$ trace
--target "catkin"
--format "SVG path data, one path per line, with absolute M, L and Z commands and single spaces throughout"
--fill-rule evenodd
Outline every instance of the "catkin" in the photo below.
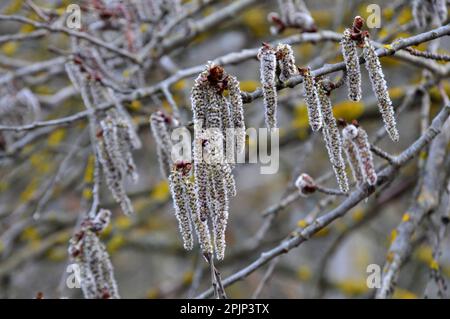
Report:
M 377 176 L 369 143 L 367 134 L 363 128 L 359 127 L 354 126 L 356 125 L 347 125 L 343 130 L 343 135 L 345 139 L 351 140 L 356 150 L 356 156 L 358 160 L 360 169 L 362 173 L 364 180 L 370 185 L 375 185 L 377 181 Z
M 228 87 L 231 106 L 231 115 L 234 127 L 235 136 L 236 140 L 236 146 L 237 152 L 242 152 L 245 147 L 245 139 L 246 135 L 245 130 L 246 130 L 245 126 L 244 117 L 243 105 L 240 87 L 239 88 L 239 83 L 236 77 L 229 75 L 227 81 L 228 79 Z
M 188 199 L 191 212 L 191 217 L 201 246 L 204 253 L 211 253 L 215 251 L 217 259 L 223 259 L 225 251 L 225 234 L 229 211 L 229 198 L 236 195 L 235 181 L 232 173 L 233 159 L 228 152 L 229 148 L 236 146 L 238 151 L 242 151 L 245 145 L 245 127 L 241 93 L 237 79 L 225 72 L 223 68 L 209 62 L 206 68 L 196 79 L 191 94 L 194 128 L 193 155 L 194 179 L 193 186 L 190 182 L 185 181 L 185 192 L 190 192 L 193 196 Z M 214 249 L 211 244 L 209 227 L 213 229 Z M 230 141 L 228 134 L 229 130 L 235 130 Z M 224 97 L 223 93 L 224 89 L 228 89 L 228 98 Z
M 378 106 L 384 122 L 386 130 L 393 141 L 399 141 L 399 134 L 396 125 L 395 114 L 390 97 L 380 62 L 375 50 L 369 39 L 366 37 L 364 41 L 364 57 L 366 61 L 365 65 L 368 71 L 372 86 L 378 102 Z
M 289 44 L 278 44 L 276 48 L 276 56 L 280 73 L 279 77 L 280 81 L 284 82 L 289 81 L 290 77 L 294 76 L 298 74 L 298 70 L 295 64 L 295 59 L 292 48 Z
M 345 164 L 342 155 L 342 143 L 337 123 L 333 115 L 331 101 L 323 85 L 323 81 L 319 80 L 316 85 L 321 108 L 322 120 L 322 132 L 327 150 L 340 190 L 346 192 L 349 190 L 348 181 L 345 170 Z
M 212 217 L 213 226 L 214 230 L 214 245 L 217 259 L 220 260 L 224 258 L 226 244 L 225 239 L 225 233 L 227 225 L 229 212 L 228 214 L 229 204 L 227 190 L 226 181 L 223 176 L 223 172 L 220 168 L 220 166 L 216 166 L 216 167 L 212 173 L 212 180 L 213 198 L 215 206 L 214 214 Z
M 275 50 L 268 45 L 264 44 L 260 49 L 258 55 L 260 62 L 260 76 L 261 80 L 264 99 L 265 113 L 265 117 L 266 127 L 271 129 L 277 127 L 277 100 L 276 77 L 276 59 Z
M 173 168 L 169 177 L 169 182 L 170 188 L 175 210 L 175 214 L 178 221 L 179 227 L 180 232 L 182 236 L 184 247 L 185 249 L 190 250 L 193 248 L 193 241 L 191 221 L 190 213 L 188 209 L 188 202 L 186 197 L 186 193 L 184 189 L 183 182 L 183 171 L 182 173 L 184 163 L 175 163 L 174 168 Z
M 99 240 L 98 234 L 108 226 L 111 213 L 107 210 L 101 209 L 93 219 L 87 219 L 82 222 L 79 231 L 70 239 L 68 251 L 70 258 L 79 266 L 80 274 L 79 278 L 82 291 L 85 298 L 90 299 L 113 299 L 120 298 L 116 282 L 114 277 L 113 268 L 108 254 L 104 245 Z
M 123 172 L 121 171 L 121 167 L 115 147 L 111 148 L 114 143 L 115 142 L 110 139 L 115 135 L 110 131 L 114 129 L 104 121 L 102 123 L 102 133 L 99 137 L 97 146 L 98 148 L 99 160 L 102 166 L 108 188 L 109 188 L 116 202 L 120 204 L 122 211 L 127 215 L 131 215 L 133 212 L 133 207 L 125 191 L 123 184 Z
M 322 126 L 322 118 L 320 102 L 316 85 L 315 81 L 311 74 L 309 66 L 308 68 L 302 69 L 302 73 L 304 80 L 305 101 L 307 106 L 308 115 L 310 126 L 313 131 L 318 131 Z
M 171 156 L 172 146 L 173 146 L 171 138 L 170 131 L 173 121 L 171 117 L 165 114 L 161 111 L 157 111 L 150 116 L 150 125 L 153 137 L 155 138 L 158 161 L 159 161 L 161 174 L 165 177 L 169 175 L 171 168 L 172 163 Z
M 343 34 L 341 42 L 340 41 L 342 53 L 346 67 L 347 76 L 348 96 L 350 100 L 355 101 L 359 101 L 361 98 L 361 76 L 359 60 L 357 49 L 355 41 L 351 37 L 351 29 L 346 29 Z
M 345 151 L 348 163 L 349 163 L 352 173 L 354 179 L 357 184 L 357 185 L 361 185 L 364 181 L 363 173 L 362 172 L 359 164 L 358 155 L 357 151 L 351 140 L 344 135 L 343 143 L 343 147 Z

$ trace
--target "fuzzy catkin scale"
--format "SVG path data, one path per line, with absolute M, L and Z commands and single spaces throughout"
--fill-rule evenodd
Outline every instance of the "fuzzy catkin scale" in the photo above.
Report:
M 355 41 L 351 40 L 351 31 L 348 29 L 346 29 L 343 34 L 341 42 L 340 41 L 342 53 L 346 67 L 347 76 L 348 96 L 350 100 L 355 101 L 359 101 L 361 98 L 361 76 L 359 60 Z
M 303 73 L 304 83 L 305 96 L 305 100 L 307 107 L 309 121 L 312 131 L 318 131 L 322 126 L 322 115 L 319 97 L 315 81 L 310 72 L 310 68 L 306 68 Z
M 322 132 L 329 157 L 335 173 L 340 190 L 346 193 L 349 189 L 348 181 L 345 170 L 345 164 L 342 155 L 342 142 L 336 120 L 333 115 L 331 101 L 323 85 L 323 81 L 318 81 L 316 85 L 320 102 L 322 117 Z
M 345 139 L 351 140 L 353 144 L 356 151 L 356 156 L 358 160 L 360 170 L 362 173 L 364 180 L 370 185 L 375 185 L 377 181 L 377 176 L 373 160 L 372 154 L 370 150 L 370 145 L 367 134 L 361 127 L 357 127 L 353 125 L 347 125 L 343 130 L 343 134 Z
M 260 60 L 260 74 L 262 86 L 264 100 L 265 112 L 265 120 L 267 128 L 277 128 L 277 100 L 276 77 L 276 58 L 275 51 L 270 47 L 264 45 L 259 51 L 258 56 Z
M 364 57 L 366 61 L 365 65 L 368 71 L 372 86 L 378 102 L 378 106 L 384 122 L 386 130 L 393 141 L 399 141 L 399 134 L 396 125 L 395 114 L 391 99 L 389 95 L 388 90 L 380 62 L 375 50 L 369 39 L 366 37 L 364 41 Z

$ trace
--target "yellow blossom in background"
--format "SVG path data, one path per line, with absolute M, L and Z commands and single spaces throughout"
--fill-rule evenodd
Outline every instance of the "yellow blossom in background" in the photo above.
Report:
M 58 146 L 65 137 L 66 135 L 66 129 L 62 128 L 58 129 L 57 129 L 49 135 L 48 140 L 47 139 L 48 146 L 53 147 Z
M 3 11 L 4 14 L 9 15 L 17 13 L 22 7 L 23 1 L 24 0 L 13 0 L 9 2 L 9 3 Z
M 158 201 L 163 201 L 168 199 L 169 195 L 169 186 L 167 181 L 165 180 L 161 180 L 160 182 L 156 184 L 151 192 L 150 197 L 152 199 Z
M 260 85 L 261 84 L 257 81 L 248 80 L 244 80 L 239 83 L 241 91 L 251 92 L 255 91 Z
M 433 250 L 431 246 L 429 245 L 420 245 L 417 249 L 414 255 L 417 259 L 418 260 L 428 265 L 429 265 L 434 261 L 433 254 Z
M 106 246 L 109 253 L 111 253 L 111 254 L 115 252 L 124 245 L 126 241 L 124 236 L 121 234 L 116 234 L 109 240 Z
M 142 103 L 138 100 L 134 100 L 130 103 L 129 108 L 132 111 L 138 111 L 142 109 Z
M 396 288 L 394 292 L 393 297 L 395 299 L 417 299 L 418 297 L 416 294 L 408 290 L 400 288 Z
M 255 37 L 261 37 L 265 36 L 269 34 L 269 24 L 266 18 L 268 13 L 260 7 L 255 7 L 245 11 L 242 16 L 245 25 L 246 25 Z
M 128 229 L 132 224 L 132 222 L 130 218 L 126 216 L 122 215 L 120 215 L 115 219 L 114 224 L 115 228 L 122 230 Z
M 348 297 L 361 295 L 367 293 L 369 290 L 365 279 L 346 279 L 341 281 L 340 281 L 335 284 L 337 289 L 338 289 L 344 294 Z
M 307 281 L 311 279 L 312 278 L 312 274 L 311 269 L 309 266 L 303 265 L 299 267 L 297 271 L 297 277 L 302 281 Z
M 88 159 L 84 175 L 84 182 L 87 183 L 93 183 L 95 164 L 95 157 L 94 155 L 90 155 L 88 158 Z
M 356 119 L 363 114 L 364 110 L 364 104 L 362 101 L 356 102 L 346 100 L 341 102 L 334 105 L 333 110 L 334 117 L 337 119 L 342 118 L 348 122 L 350 122 L 355 119 Z
M 6 43 L 1 46 L 1 51 L 7 56 L 13 56 L 16 52 L 18 48 L 18 46 L 17 42 L 13 42 L 11 41 Z

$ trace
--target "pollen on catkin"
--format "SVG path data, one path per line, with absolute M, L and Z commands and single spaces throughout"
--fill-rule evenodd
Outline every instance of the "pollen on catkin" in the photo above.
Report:
M 322 132 L 327 150 L 340 190 L 346 193 L 349 189 L 347 176 L 345 170 L 345 163 L 342 154 L 342 141 L 335 117 L 334 119 L 331 101 L 327 91 L 325 90 L 323 80 L 319 80 L 316 84 L 321 108 L 322 120 Z
M 82 222 L 79 231 L 70 239 L 68 251 L 70 257 L 79 267 L 79 277 L 81 289 L 85 298 L 90 299 L 115 299 L 120 298 L 116 282 L 114 277 L 113 268 L 108 254 L 104 245 L 100 240 L 98 235 L 108 224 L 111 213 L 107 210 L 101 209 L 93 219 L 86 219 Z
M 351 37 L 351 29 L 346 29 L 343 34 L 341 42 L 340 41 L 342 53 L 346 67 L 348 92 L 348 96 L 350 100 L 355 101 L 359 101 L 361 98 L 361 76 L 359 60 L 356 43 Z
M 304 79 L 305 100 L 307 107 L 309 121 L 312 131 L 318 131 L 322 126 L 322 116 L 320 102 L 316 85 L 315 81 L 310 71 L 309 67 L 300 69 L 302 75 Z
M 264 101 L 265 113 L 265 117 L 266 127 L 270 129 L 277 127 L 277 100 L 276 77 L 276 68 L 277 64 L 276 57 L 276 53 L 274 49 L 270 46 L 266 44 L 263 44 L 258 53 L 258 58 L 260 61 L 260 75 L 262 86 Z
M 378 106 L 384 122 L 386 130 L 393 141 L 399 141 L 399 134 L 396 125 L 395 114 L 391 99 L 389 95 L 388 90 L 380 62 L 375 50 L 367 36 L 364 40 L 364 57 L 366 61 L 365 65 L 371 81 L 372 87 L 378 102 Z
M 363 128 L 352 125 L 347 125 L 343 130 L 343 135 L 345 139 L 351 140 L 353 144 L 356 151 L 356 156 L 358 160 L 360 169 L 362 173 L 364 180 L 370 185 L 375 185 L 377 181 L 377 176 L 373 160 L 372 154 L 370 150 L 370 145 L 367 134 Z

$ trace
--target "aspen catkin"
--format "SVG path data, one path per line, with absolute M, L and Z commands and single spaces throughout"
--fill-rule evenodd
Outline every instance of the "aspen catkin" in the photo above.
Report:
M 279 44 L 276 48 L 276 57 L 278 62 L 279 70 L 280 68 L 280 73 L 279 77 L 280 81 L 284 82 L 289 81 L 290 77 L 294 76 L 298 74 L 298 70 L 295 64 L 295 58 L 291 46 L 287 44 Z
M 326 90 L 325 91 L 323 80 L 321 80 L 316 83 L 321 109 L 322 117 L 322 131 L 327 151 L 335 173 L 340 190 L 346 192 L 349 190 L 348 181 L 345 170 L 345 164 L 342 155 L 342 143 L 337 123 L 333 115 L 331 101 Z
M 373 90 L 378 100 L 378 106 L 380 111 L 387 131 L 390 137 L 394 141 L 399 141 L 399 134 L 396 125 L 395 114 L 390 97 L 380 62 L 375 50 L 367 36 L 364 40 L 364 55 L 366 62 L 365 64 L 369 74 Z
M 260 63 L 260 74 L 261 80 L 264 99 L 266 127 L 270 129 L 277 127 L 277 100 L 276 77 L 276 59 L 275 50 L 267 44 L 263 44 L 259 51 L 258 56 Z
M 318 131 L 322 126 L 322 116 L 320 102 L 315 81 L 311 74 L 309 66 L 308 68 L 300 69 L 304 79 L 305 100 L 307 107 L 309 121 L 312 131 Z
M 346 29 L 343 34 L 342 40 L 340 42 L 345 65 L 346 65 L 347 78 L 348 94 L 349 99 L 353 101 L 359 101 L 361 98 L 361 76 L 359 60 L 355 41 L 351 37 L 351 33 L 350 29 Z
M 370 150 L 370 145 L 368 139 L 367 133 L 361 127 L 357 127 L 354 125 L 347 125 L 343 130 L 343 134 L 346 139 L 351 140 L 356 150 L 360 169 L 365 181 L 370 185 L 375 185 L 377 181 L 377 175 L 376 173 L 372 154 Z

